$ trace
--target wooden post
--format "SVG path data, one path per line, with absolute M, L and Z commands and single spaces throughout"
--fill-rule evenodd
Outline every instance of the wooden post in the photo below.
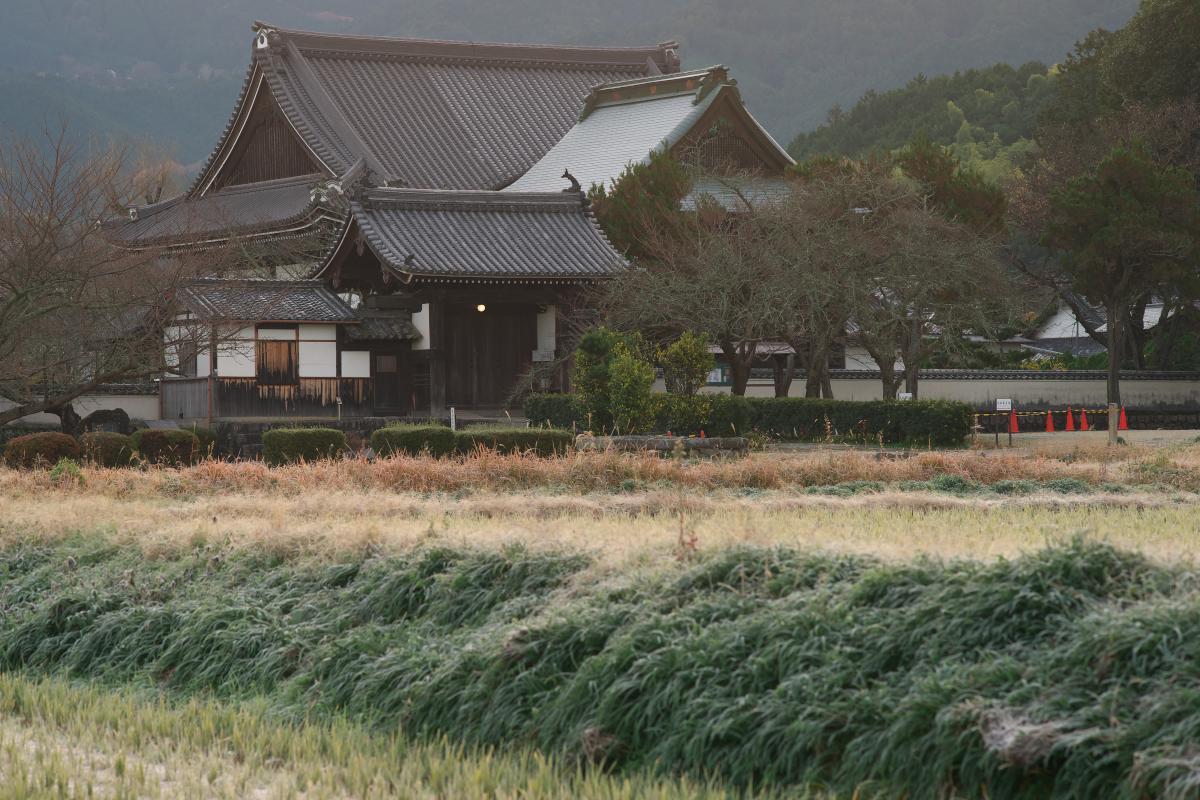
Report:
M 215 380 L 218 360 L 217 349 L 217 327 L 213 323 L 210 328 L 209 366 L 207 384 L 207 406 L 206 427 L 211 429 L 212 425 L 214 398 Z
M 1118 444 L 1119 408 L 1118 404 L 1114 402 L 1108 404 L 1108 412 L 1107 416 L 1108 428 L 1108 441 L 1110 445 L 1114 445 Z

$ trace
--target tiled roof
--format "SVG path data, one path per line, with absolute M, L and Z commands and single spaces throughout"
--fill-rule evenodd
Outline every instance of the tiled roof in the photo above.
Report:
M 653 151 L 673 147 L 687 136 L 708 110 L 724 95 L 733 94 L 736 108 L 742 108 L 741 100 L 724 67 L 715 66 L 707 69 L 673 75 L 611 83 L 595 87 L 585 100 L 583 117 L 532 167 L 508 188 L 513 191 L 552 191 L 564 188 L 563 170 L 569 171 L 586 190 L 593 184 L 607 185 L 617 178 L 628 165 L 646 162 Z M 757 123 L 753 123 L 747 112 L 746 116 L 781 163 L 790 163 L 790 157 Z
M 191 244 L 221 241 L 237 236 L 279 231 L 291 227 L 314 223 L 324 218 L 339 220 L 343 216 L 312 197 L 312 191 L 324 178 L 318 174 L 230 187 L 198 197 L 181 196 L 153 205 L 136 208 L 136 218 L 112 220 L 105 224 L 110 237 L 118 243 L 141 246 L 162 245 L 185 241 Z
M 352 341 L 416 341 L 422 336 L 412 322 L 410 312 L 386 309 L 366 309 L 360 308 L 357 312 L 360 323 L 346 329 L 347 338 Z
M 236 321 L 354 323 L 358 321 L 353 309 L 322 282 L 314 280 L 288 281 L 245 279 L 199 279 L 180 290 L 180 299 L 184 306 L 202 319 Z
M 399 189 L 378 189 L 367 193 L 363 201 L 352 204 L 355 221 L 376 255 L 406 280 L 416 277 L 459 279 L 587 279 L 608 277 L 625 266 L 625 260 L 612 248 L 577 193 L 522 193 L 471 191 L 442 192 Z
M 259 37 L 254 56 L 284 114 L 330 171 L 338 174 L 360 157 L 389 184 L 420 188 L 497 189 L 521 175 L 570 129 L 590 88 L 600 83 L 678 71 L 675 43 L 643 48 L 556 47 L 337 36 L 279 29 L 256 22 Z

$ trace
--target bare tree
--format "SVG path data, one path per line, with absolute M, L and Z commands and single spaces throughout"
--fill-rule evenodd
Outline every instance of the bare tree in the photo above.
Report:
M 102 221 L 127 213 L 127 205 L 144 200 L 144 178 L 128 168 L 126 153 L 116 147 L 94 152 L 72 143 L 64 128 L 39 140 L 9 140 L 0 150 L 0 400 L 6 401 L 0 413 L 0 425 L 41 411 L 59 415 L 68 431 L 78 423 L 71 402 L 104 384 L 147 380 L 177 368 L 165 359 L 176 343 L 164 340 L 164 335 L 196 336 L 187 326 L 172 325 L 178 310 L 174 301 L 177 291 L 202 270 L 210 275 L 215 269 L 212 257 L 199 258 L 153 250 L 132 251 L 115 246 L 106 236 Z

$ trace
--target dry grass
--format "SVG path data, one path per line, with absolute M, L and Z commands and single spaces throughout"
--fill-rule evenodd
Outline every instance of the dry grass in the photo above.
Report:
M 680 461 L 648 454 L 578 453 L 556 459 L 482 452 L 460 460 L 400 456 L 373 462 L 351 460 L 270 468 L 259 462 L 207 462 L 183 470 L 156 468 L 146 470 L 85 468 L 83 492 L 115 498 L 215 495 L 232 492 L 292 496 L 335 486 L 350 490 L 422 492 L 553 490 L 569 492 L 592 492 L 619 489 L 630 483 L 654 486 L 669 485 L 704 491 L 734 488 L 781 489 L 865 480 L 889 483 L 927 480 L 937 475 L 953 475 L 985 483 L 1008 479 L 1044 481 L 1072 477 L 1095 485 L 1110 481 L 1146 482 L 1137 468 L 1169 453 L 1168 462 L 1194 472 L 1194 481 L 1174 488 L 1200 490 L 1200 445 L 1153 451 L 1140 448 L 1103 448 L 1096 451 L 1074 451 L 1058 457 L 1034 456 L 994 451 L 872 452 L 832 450 L 776 454 L 739 459 Z M 0 497 L 51 491 L 71 493 L 79 487 L 56 484 L 48 472 L 1 470 Z
M 1078 534 L 1138 550 L 1163 561 L 1192 560 L 1200 516 L 1195 496 L 1143 490 L 1075 496 L 1042 492 L 1016 499 L 986 494 L 951 495 L 896 490 L 898 483 L 948 475 L 988 484 L 1003 480 L 1047 481 L 1069 477 L 1099 487 L 1110 482 L 1165 485 L 1177 491 L 1200 489 L 1200 446 L 1161 449 L 1115 448 L 1054 458 L 1007 453 L 933 452 L 904 456 L 845 451 L 790 453 L 736 460 L 681 462 L 654 457 L 596 453 L 553 459 L 482 454 L 461 460 L 398 457 L 378 462 L 329 462 L 270 469 L 258 463 L 205 463 L 189 469 L 120 470 L 84 467 L 81 479 L 54 480 L 49 472 L 0 470 L 0 544 L 29 537 L 52 539 L 77 533 L 99 534 L 155 552 L 177 552 L 200 543 L 228 547 L 266 547 L 283 554 L 331 557 L 368 548 L 401 549 L 437 540 L 456 545 L 584 549 L 596 555 L 597 563 L 611 568 L 675 557 L 683 540 L 702 550 L 746 544 L 779 545 L 907 559 L 918 555 L 977 558 L 1017 555 Z M 803 493 L 803 487 L 851 482 L 872 481 L 893 485 L 881 492 L 840 498 Z

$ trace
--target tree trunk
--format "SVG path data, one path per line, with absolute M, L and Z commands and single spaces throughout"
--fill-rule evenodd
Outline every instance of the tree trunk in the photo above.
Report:
M 905 391 L 911 393 L 913 401 L 918 398 L 918 389 L 919 361 L 918 356 L 920 349 L 922 330 L 921 320 L 915 316 L 912 321 L 907 344 L 903 354 L 904 369 Z
M 795 360 L 793 355 L 774 355 L 772 359 L 774 372 L 774 394 L 776 398 L 788 397 L 794 373 Z
M 62 432 L 72 436 L 77 437 L 81 431 L 82 425 L 82 419 L 74 409 L 72 404 L 68 402 L 60 407 L 51 409 L 47 409 L 48 412 L 57 416 L 60 418 L 60 427 Z
M 822 396 L 826 399 L 834 399 L 834 395 L 832 390 L 831 379 L 828 368 L 823 371 L 822 386 Z
M 744 396 L 749 379 L 756 346 L 755 344 L 744 345 L 745 349 L 729 341 L 723 341 L 721 344 L 722 352 L 729 364 L 731 383 L 731 393 L 738 396 Z
M 882 399 L 887 400 L 892 400 L 896 399 L 899 382 L 895 376 L 895 371 L 894 361 L 890 364 L 879 363 L 881 375 L 883 392 Z
M 1108 314 L 1107 346 L 1108 350 L 1107 403 L 1121 405 L 1119 381 L 1123 350 L 1122 329 L 1125 321 L 1116 304 L 1111 304 L 1107 310 Z

